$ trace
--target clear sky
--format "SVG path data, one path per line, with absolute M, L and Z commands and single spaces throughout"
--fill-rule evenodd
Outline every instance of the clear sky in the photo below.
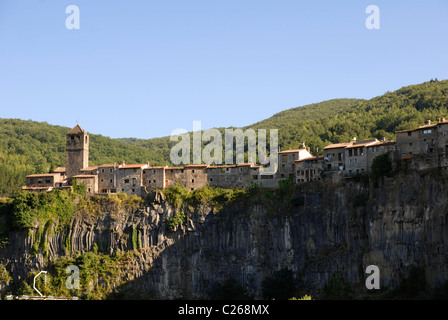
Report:
M 11 0 L 0 0 L 0 118 L 16 118 L 72 127 L 78 122 L 86 131 L 115 138 L 120 137 L 150 138 L 169 135 L 176 127 L 192 131 L 193 120 L 202 120 L 202 130 L 214 127 L 245 126 L 269 117 L 282 110 L 335 98 L 371 98 L 404 86 L 428 81 L 433 78 L 448 79 L 448 0 L 396 0 L 310 1 L 288 0 Z M 376 5 L 380 11 L 380 30 L 368 30 L 364 24 L 369 15 L 365 12 L 368 5 Z M 66 8 L 75 4 L 80 10 L 80 29 L 66 29 Z

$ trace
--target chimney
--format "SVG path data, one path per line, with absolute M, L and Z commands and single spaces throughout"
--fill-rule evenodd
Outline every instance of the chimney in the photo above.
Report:
M 431 124 L 431 120 L 427 120 L 426 124 L 427 122 L 427 125 L 429 125 Z
M 122 160 L 121 163 L 122 166 L 125 166 L 125 160 Z
M 383 139 L 383 143 L 386 142 L 386 137 L 383 137 L 382 141 Z

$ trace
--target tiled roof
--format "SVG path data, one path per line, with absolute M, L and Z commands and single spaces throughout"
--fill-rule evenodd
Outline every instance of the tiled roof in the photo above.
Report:
M 81 175 L 76 175 L 72 177 L 74 178 L 94 178 L 98 176 L 94 175 L 89 175 L 79 174 Z
M 54 173 L 65 173 L 66 171 L 66 167 L 58 167 L 54 169 L 53 172 Z
M 295 162 L 311 161 L 316 160 L 322 160 L 325 158 L 322 156 L 317 156 L 313 157 L 310 157 L 298 160 L 295 160 Z
M 325 147 L 324 146 L 324 150 L 332 149 L 337 148 L 344 148 L 351 145 L 353 143 L 351 142 L 346 142 L 342 143 L 338 143 L 329 145 Z
M 371 139 L 373 140 L 358 141 L 360 142 L 353 143 L 353 144 L 346 147 L 347 149 L 352 148 L 368 146 L 373 145 L 379 144 L 381 143 L 380 141 L 376 139 Z
M 297 153 L 301 151 L 302 151 L 306 150 L 305 151 L 307 150 L 303 148 L 301 149 L 294 149 L 286 150 L 278 152 L 278 154 L 289 153 Z
M 54 177 L 58 176 L 59 178 L 60 174 L 58 173 L 47 173 L 45 174 L 35 174 L 27 175 L 26 178 L 37 178 L 50 177 Z
M 146 163 L 144 164 L 126 164 L 118 168 L 121 169 L 128 169 L 139 168 L 143 168 L 149 165 Z
M 104 165 L 99 165 L 98 168 L 102 168 L 115 167 L 113 166 L 117 167 L 120 165 L 118 164 L 113 165 L 115 164 L 102 164 Z
M 185 168 L 186 169 L 204 168 L 206 168 L 209 166 L 206 164 L 189 164 L 191 165 L 186 165 Z
M 98 166 L 90 166 L 85 168 L 84 168 L 79 171 L 92 171 L 98 169 Z
M 85 132 L 79 125 L 78 123 L 75 127 L 68 132 L 66 133 L 68 134 L 72 134 L 85 133 Z

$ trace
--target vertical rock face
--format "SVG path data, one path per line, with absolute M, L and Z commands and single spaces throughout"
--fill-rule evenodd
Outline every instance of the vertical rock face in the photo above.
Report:
M 31 248 L 36 231 L 11 233 L 9 246 L 0 250 L 0 263 L 5 265 L 14 278 L 23 277 L 31 270 L 45 267 L 46 261 L 71 253 L 91 251 L 95 243 L 101 252 L 111 253 L 117 250 L 126 251 L 133 250 L 138 242 L 138 253 L 128 262 L 131 281 L 119 288 L 124 296 L 136 298 L 207 298 L 207 292 L 215 282 L 221 282 L 232 277 L 239 281 L 253 296 L 260 297 L 262 293 L 262 281 L 276 271 L 286 267 L 294 271 L 297 286 L 309 291 L 322 289 L 334 273 L 338 273 L 353 284 L 364 284 L 366 267 L 373 264 L 379 266 L 381 286 L 396 287 L 413 265 L 424 267 L 428 288 L 439 288 L 448 278 L 447 268 L 448 256 L 448 212 L 447 187 L 444 179 L 415 173 L 381 181 L 376 186 L 350 180 L 340 185 L 308 185 L 297 191 L 287 200 L 279 200 L 277 207 L 253 202 L 236 204 L 218 213 L 214 208 L 204 205 L 193 208 L 184 208 L 188 217 L 187 222 L 173 231 L 167 229 L 167 219 L 177 211 L 161 197 L 157 197 L 145 207 L 134 212 L 112 212 L 96 218 L 76 217 L 69 228 L 48 236 L 48 249 L 46 257 L 41 253 L 31 255 Z

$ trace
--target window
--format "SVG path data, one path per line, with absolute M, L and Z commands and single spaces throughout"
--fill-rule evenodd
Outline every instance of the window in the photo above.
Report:
M 137 182 L 136 178 L 133 178 L 133 184 L 134 186 L 138 183 Z
M 132 192 L 135 192 L 135 189 L 132 189 Z
M 113 179 L 110 179 L 109 182 L 112 183 L 113 183 Z
M 154 178 L 153 183 L 156 183 L 156 180 Z
M 410 136 L 412 135 L 412 132 L 407 132 L 407 135 Z
M 101 179 L 99 180 L 102 182 L 105 180 Z
M 154 174 L 157 172 L 155 171 L 157 170 L 153 169 L 152 172 Z
M 109 172 L 111 172 L 112 174 L 113 170 L 112 167 L 110 170 L 109 168 Z
M 30 184 L 34 184 L 34 179 L 31 179 L 29 180 Z
M 284 154 L 282 156 L 282 162 L 287 162 L 287 156 L 288 155 Z
M 425 131 L 424 129 L 423 134 L 428 134 L 432 133 L 432 130 L 430 129 L 426 130 Z
M 210 178 L 209 181 L 212 182 L 213 180 L 213 178 Z
M 194 183 L 194 179 L 192 179 L 191 182 Z
M 349 149 L 348 154 L 350 156 L 354 155 L 352 153 L 352 149 Z
M 151 180 L 148 180 L 148 184 L 151 184 Z
M 105 169 L 101 169 L 101 172 L 104 173 L 105 171 Z
M 116 193 L 116 189 L 110 189 L 110 193 Z
M 51 181 L 50 179 L 46 179 L 45 182 L 46 183 L 48 184 L 52 182 Z
M 125 183 L 129 183 L 129 179 L 125 179 L 124 182 Z
M 101 193 L 107 193 L 107 189 L 103 189 L 102 188 Z
M 193 168 L 192 173 L 194 173 L 195 172 Z

